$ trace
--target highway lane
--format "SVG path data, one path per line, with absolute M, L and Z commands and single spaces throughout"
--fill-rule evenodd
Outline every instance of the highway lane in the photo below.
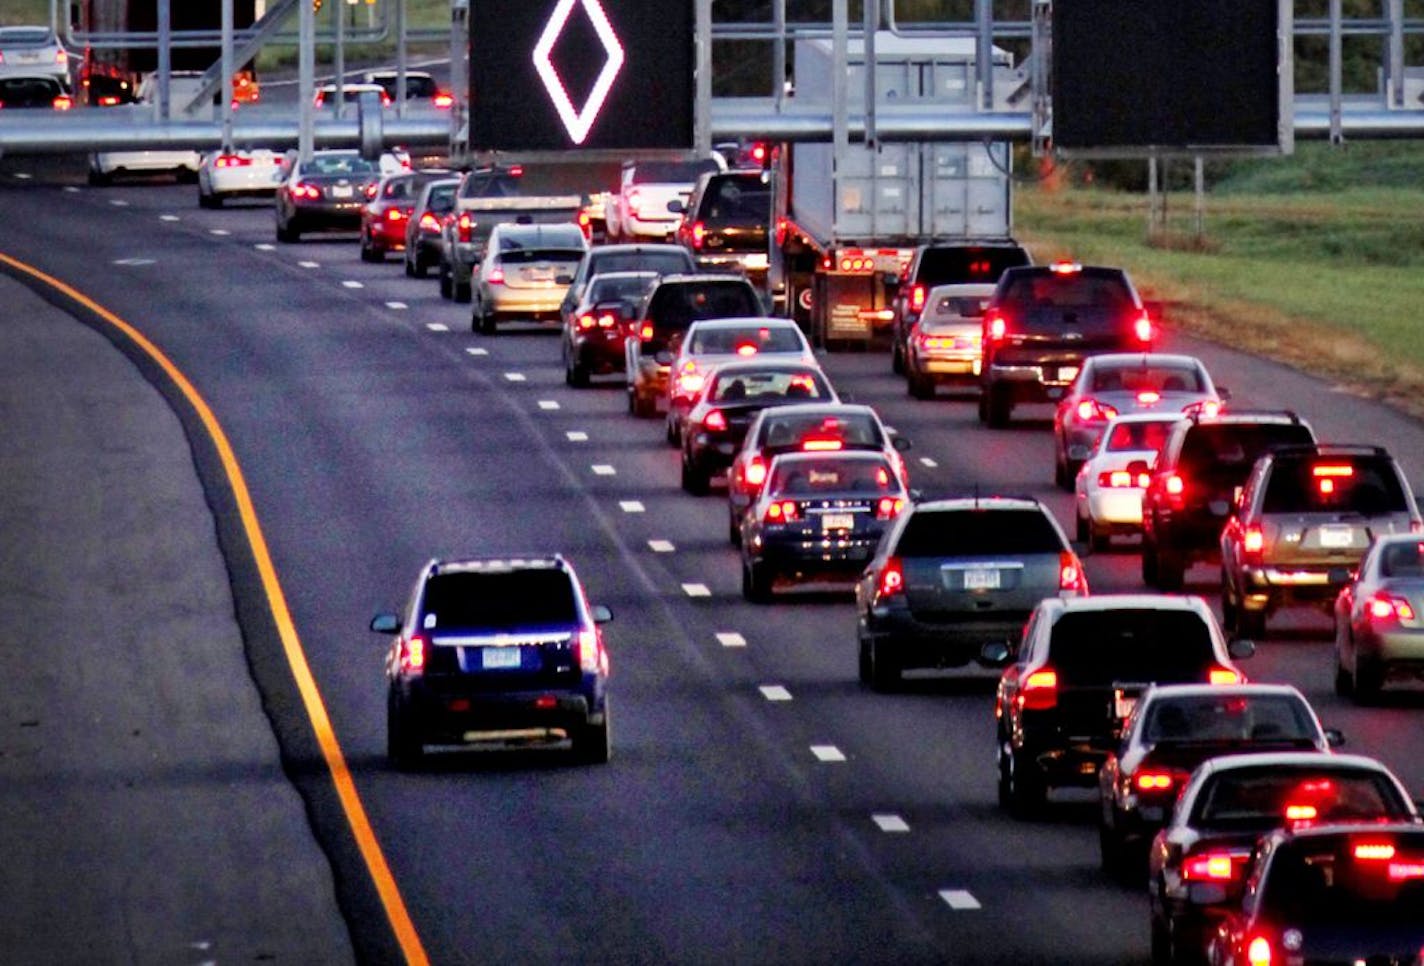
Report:
M 617 388 L 564 388 L 554 340 L 542 334 L 470 335 L 467 308 L 440 301 L 432 283 L 404 279 L 397 265 L 362 266 L 350 239 L 273 247 L 270 210 L 197 211 L 191 188 L 151 187 L 72 192 L 31 184 L 0 192 L 7 250 L 71 279 L 155 336 L 211 401 L 242 459 L 300 631 L 365 802 L 425 945 L 437 962 L 486 960 L 498 952 L 544 961 L 578 948 L 588 960 L 1142 961 L 1147 951 L 1144 897 L 1099 875 L 1090 795 L 1065 792 L 1049 820 L 1017 824 L 993 805 L 991 674 L 923 677 L 895 696 L 865 693 L 854 681 L 853 610 L 844 597 L 800 593 L 766 608 L 743 604 L 721 499 L 683 496 L 658 424 L 630 420 Z M 570 768 L 546 755 L 459 755 L 414 776 L 386 769 L 378 640 L 363 630 L 374 608 L 399 603 L 417 564 L 432 553 L 553 547 L 570 552 L 596 598 L 614 607 L 615 761 L 605 769 Z M 1068 522 L 1071 498 L 1051 488 L 1051 445 L 1043 423 L 987 432 L 967 401 L 910 402 L 880 354 L 828 357 L 836 384 L 912 437 L 915 484 L 930 494 L 972 487 L 1040 495 Z M 1408 751 L 1420 736 L 1418 692 L 1360 712 L 1329 694 L 1328 642 L 1313 614 L 1292 618 L 1247 668 L 1254 677 L 1297 681 L 1355 748 L 1382 755 L 1420 791 L 1424 768 Z M 1245 403 L 1297 406 L 1329 438 L 1377 425 L 1419 484 L 1420 428 L 1268 364 L 1184 340 Z M 320 811 L 317 832 L 337 858 L 338 886 L 349 911 L 362 907 L 363 876 Z M 1094 590 L 1138 588 L 1136 554 L 1128 550 L 1088 559 Z M 379 921 L 353 922 L 363 952 L 385 951 Z M 811 746 L 833 745 L 846 761 L 820 762 Z M 1214 594 L 1213 574 L 1199 568 L 1194 589 Z M 767 700 L 762 686 L 781 686 L 791 700 Z M 718 634 L 740 633 L 746 646 L 725 647 Z

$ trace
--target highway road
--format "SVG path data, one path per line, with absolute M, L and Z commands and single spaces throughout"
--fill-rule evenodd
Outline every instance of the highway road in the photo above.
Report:
M 1114 883 L 1099 871 L 1093 795 L 1060 791 L 1043 821 L 1016 822 L 995 807 L 991 671 L 911 676 L 901 694 L 873 694 L 856 683 L 853 607 L 846 593 L 794 592 L 765 607 L 743 602 L 721 496 L 685 496 L 659 423 L 632 420 L 619 387 L 566 388 L 550 330 L 472 335 L 466 307 L 440 300 L 433 281 L 404 278 L 397 263 L 361 264 L 353 235 L 275 244 L 271 210 L 261 204 L 200 212 L 192 186 L 81 187 L 13 160 L 0 171 L 0 251 L 71 284 L 139 329 L 193 382 L 233 444 L 302 648 L 418 945 L 435 963 L 556 962 L 1140 963 L 1148 956 L 1146 892 Z M 577 768 L 548 753 L 456 753 L 416 773 L 396 773 L 384 761 L 383 640 L 365 629 L 372 612 L 401 604 L 417 567 L 432 555 L 557 549 L 573 558 L 594 600 L 612 607 L 613 762 Z M 371 963 L 397 961 L 402 948 L 317 747 L 206 442 L 194 445 L 230 567 L 249 659 L 293 782 L 306 801 L 314 838 L 327 852 L 356 956 Z M 824 364 L 844 396 L 873 405 L 911 441 L 913 484 L 929 496 L 972 489 L 1039 496 L 1071 531 L 1071 497 L 1053 488 L 1048 408 L 1002 432 L 980 427 L 971 400 L 911 401 L 882 354 L 828 355 Z M 1379 755 L 1424 796 L 1424 691 L 1411 686 L 1364 710 L 1333 697 L 1328 621 L 1316 612 L 1284 616 L 1245 668 L 1254 679 L 1295 682 L 1355 751 Z M 1199 354 L 1240 405 L 1296 408 L 1326 440 L 1386 443 L 1419 489 L 1424 483 L 1424 426 L 1275 363 L 1169 334 L 1169 349 Z M 1140 589 L 1137 553 L 1130 546 L 1086 559 L 1094 592 Z M 1217 575 L 1204 566 L 1189 574 L 1190 589 L 1215 599 Z

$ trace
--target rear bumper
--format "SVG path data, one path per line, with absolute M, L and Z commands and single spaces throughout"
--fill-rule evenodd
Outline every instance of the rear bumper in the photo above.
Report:
M 625 364 L 625 335 L 621 330 L 615 335 L 604 336 L 592 334 L 579 336 L 575 338 L 572 344 L 572 354 L 579 364 L 593 371 L 604 373 L 624 370 Z
M 751 558 L 780 570 L 794 570 L 806 572 L 846 575 L 858 575 L 870 559 L 879 540 L 879 533 L 841 538 L 807 539 L 800 535 L 763 533 L 760 546 L 748 552 Z
M 1088 492 L 1085 502 L 1087 516 L 1095 525 L 1133 532 L 1140 530 L 1142 522 L 1142 491 L 1137 489 L 1117 489 L 1097 488 Z
M 1290 602 L 1332 602 L 1349 580 L 1349 567 L 1344 565 L 1333 566 L 1259 567 L 1245 567 L 1241 572 L 1242 605 L 1248 610 L 1259 610 L 1275 604 Z
M 1035 402 L 1056 401 L 1064 396 L 1072 382 L 1072 377 L 1064 377 L 1064 373 L 1070 370 L 1076 375 L 1078 364 L 1065 362 L 1048 365 L 1024 364 L 1000 364 L 992 363 L 983 371 L 983 378 L 986 385 L 994 386 L 998 392 L 1007 394 L 1013 402 Z
M 990 619 L 966 619 L 961 621 L 932 623 L 916 619 L 910 610 L 898 609 L 871 613 L 865 622 L 867 632 L 885 653 L 893 655 L 896 663 L 903 667 L 929 667 L 960 666 L 979 659 L 983 646 L 988 643 L 1005 642 L 1015 651 L 1028 617 L 1028 612 L 1005 612 Z
M 528 290 L 512 289 L 506 286 L 495 288 L 485 286 L 483 294 L 482 304 L 490 314 L 498 316 L 514 316 L 522 318 L 557 319 L 566 289 L 534 289 Z
M 466 694 L 443 689 L 439 693 L 416 686 L 403 690 L 400 703 L 409 725 L 425 744 L 457 744 L 493 740 L 540 740 L 557 740 L 584 726 L 604 721 L 605 693 L 601 686 L 589 692 L 528 691 L 500 693 L 475 692 Z M 548 703 L 553 698 L 552 706 L 540 707 L 536 702 Z

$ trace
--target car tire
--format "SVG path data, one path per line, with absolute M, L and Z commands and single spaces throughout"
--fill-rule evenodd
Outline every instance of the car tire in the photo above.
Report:
M 670 411 L 665 420 L 665 439 L 669 447 L 676 447 L 680 445 L 681 441 L 681 435 L 676 422 Z
M 989 420 L 988 399 L 988 391 L 987 387 L 981 385 L 977 405 L 977 409 L 978 419 L 981 424 L 987 425 Z
M 1072 481 L 1069 475 L 1066 461 L 1063 457 L 1061 450 L 1055 445 L 1054 476 L 1054 483 L 1059 489 L 1072 490 Z
M 200 208 L 207 209 L 216 209 L 222 207 L 222 200 L 220 196 L 207 193 L 200 190 L 198 193 L 198 203 Z
M 1180 591 L 1183 586 L 1186 568 L 1185 562 L 1180 555 L 1157 548 L 1155 555 L 1155 583 L 1158 589 L 1164 592 L 1171 592 Z
M 935 384 L 932 379 L 916 372 L 911 368 L 906 371 L 907 390 L 910 395 L 917 400 L 924 401 L 933 399 L 935 395 Z
M 1039 815 L 1047 804 L 1047 788 L 1037 766 L 1015 751 L 1010 754 L 1009 797 L 1009 808 L 1014 817 L 1021 819 L 1033 818 Z
M 1378 659 L 1361 656 L 1357 651 L 1355 659 L 1353 699 L 1357 705 L 1370 705 L 1377 701 L 1383 688 L 1385 677 L 1385 668 Z
M 462 283 L 454 279 L 452 274 L 451 287 L 453 300 L 459 303 L 467 303 L 471 302 L 473 293 L 471 283 L 467 281 Z
M 1174 966 L 1178 961 L 1174 951 L 1170 928 L 1154 915 L 1150 921 L 1151 937 L 1150 941 L 1151 955 L 1153 966 Z
M 360 257 L 363 262 L 372 263 L 383 263 L 385 260 L 385 254 L 384 250 L 377 249 L 373 246 L 363 239 L 360 248 Z
M 567 385 L 576 388 L 586 388 L 590 382 L 590 374 L 588 368 L 571 359 L 565 365 L 565 380 Z
M 774 575 L 765 563 L 759 564 L 753 561 L 744 559 L 742 567 L 742 592 L 745 599 L 751 602 L 761 604 L 770 603 L 772 596 L 772 586 Z
M 438 286 L 441 297 L 448 300 L 453 298 L 453 291 L 451 278 L 448 266 L 443 260 L 438 267 Z
M 1124 845 L 1101 818 L 1098 825 L 1099 850 L 1100 854 L 1100 867 L 1111 879 L 1121 882 L 1124 878 Z
M 680 483 L 683 490 L 694 496 L 702 496 L 707 494 L 710 482 L 706 474 L 697 469 L 689 460 L 685 451 L 681 463 L 681 472 Z
M 603 722 L 597 725 L 586 724 L 578 728 L 572 737 L 572 749 L 574 756 L 579 762 L 587 764 L 605 764 L 611 759 L 611 705 L 605 697 Z
M 870 681 L 872 689 L 881 693 L 888 693 L 896 690 L 902 681 L 902 669 L 877 641 L 873 639 L 870 642 Z
M 858 679 L 862 686 L 871 686 L 873 679 L 872 670 L 871 647 L 870 640 L 861 635 L 858 639 Z
M 1154 589 L 1157 585 L 1157 555 L 1156 544 L 1144 532 L 1144 536 L 1141 551 L 1141 575 L 1143 583 Z
M 111 174 L 90 168 L 87 175 L 87 183 L 92 186 L 107 186 L 112 184 L 113 178 Z
M 492 336 L 497 334 L 497 322 L 494 314 L 480 310 L 473 314 L 474 328 L 483 335 Z
M 279 222 L 276 229 L 276 237 L 279 242 L 288 243 L 294 243 L 300 241 L 300 231 L 294 227 L 289 223 L 286 224 Z
M 1338 697 L 1346 699 L 1354 699 L 1356 690 L 1354 676 L 1344 666 L 1343 662 L 1337 652 L 1336 670 L 1334 677 L 1334 692 Z
M 1087 521 L 1087 548 L 1090 553 L 1107 553 L 1111 548 L 1111 537 L 1109 533 L 1094 527 L 1090 521 Z
M 1075 513 L 1075 534 L 1076 540 L 1085 544 L 1089 543 L 1090 531 L 1090 525 L 1088 520 L 1080 514 Z
M 728 533 L 729 543 L 735 547 L 740 547 L 742 543 L 742 539 L 740 531 L 740 522 L 735 513 L 729 507 L 729 516 Z
M 906 359 L 904 353 L 902 340 L 897 336 L 893 338 L 892 349 L 891 367 L 892 371 L 895 375 L 903 375 L 907 374 Z
M 1011 421 L 1013 406 L 1009 393 L 1006 389 L 996 386 L 990 386 L 987 391 L 987 423 L 992 428 L 1006 428 Z
M 413 264 L 410 258 L 408 256 L 402 258 L 404 274 L 408 277 L 416 277 L 416 272 Z
M 649 396 L 641 393 L 635 388 L 631 390 L 630 403 L 631 411 L 634 416 L 640 418 L 653 418 L 656 414 L 656 402 Z
M 423 743 L 409 719 L 409 715 L 401 706 L 399 700 L 391 694 L 388 698 L 387 729 L 387 756 L 392 765 L 403 770 L 411 768 L 420 761 L 424 753 Z

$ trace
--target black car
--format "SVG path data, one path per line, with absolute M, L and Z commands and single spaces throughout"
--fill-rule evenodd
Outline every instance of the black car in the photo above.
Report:
M 700 269 L 712 271 L 741 271 L 760 289 L 765 288 L 768 265 L 768 228 L 771 216 L 771 195 L 770 174 L 759 170 L 704 173 L 695 185 L 675 235 L 675 241 L 691 253 Z
M 375 191 L 381 176 L 379 163 L 363 158 L 357 151 L 317 151 L 308 161 L 302 162 L 293 151 L 284 161 L 283 178 L 277 189 L 275 211 L 277 241 L 296 242 L 304 231 L 344 229 L 358 230 L 361 224 L 363 208 Z
M 778 578 L 809 579 L 855 575 L 866 565 L 885 530 L 907 505 L 909 496 L 892 464 L 881 452 L 789 452 L 773 458 L 765 486 L 741 521 L 742 594 L 750 601 L 768 602 Z
M 1247 641 L 1227 643 L 1211 610 L 1200 597 L 1139 594 L 1123 594 L 1067 599 L 1045 598 L 1030 616 L 1016 661 L 1001 676 L 994 710 L 998 724 L 999 803 L 1021 818 L 1034 814 L 1045 804 L 1048 791 L 1055 787 L 1097 787 L 1099 770 L 1111 750 L 1119 747 L 1124 726 L 1142 692 L 1151 684 L 1240 683 L 1246 679 L 1232 661 L 1250 656 L 1255 648 Z M 1000 644 L 985 651 L 988 657 L 1005 657 L 1008 648 Z
M 1181 588 L 1186 570 L 1197 560 L 1214 560 L 1218 555 L 1220 533 L 1258 456 L 1276 446 L 1312 443 L 1316 439 L 1310 425 L 1289 411 L 1232 411 L 1213 416 L 1194 414 L 1174 425 L 1153 466 L 1142 500 L 1142 579 L 1149 585 L 1168 592 Z
M 1253 868 L 1250 896 L 1220 924 L 1207 946 L 1210 966 L 1293 964 L 1419 964 L 1424 952 L 1424 830 L 1412 825 L 1361 824 L 1280 830 L 1265 839 Z
M 443 178 L 426 184 L 420 193 L 406 225 L 406 236 L 403 260 L 405 275 L 424 278 L 431 267 L 439 264 L 442 241 L 442 219 L 454 210 L 456 192 L 460 183 L 459 178 Z
M 1207 760 L 1193 771 L 1162 830 L 1154 837 L 1149 854 L 1148 885 L 1152 959 L 1158 965 L 1199 961 L 1219 923 L 1241 904 L 1258 838 L 1289 825 L 1323 822 L 1419 822 L 1417 810 L 1397 777 L 1373 758 L 1316 751 L 1227 754 Z M 1339 962 L 1354 962 L 1348 955 Z
M 676 245 L 661 243 L 600 245 L 590 248 L 581 262 L 561 306 L 561 319 L 566 326 L 572 314 L 583 298 L 590 281 L 599 274 L 615 272 L 651 272 L 657 275 L 671 275 L 697 272 L 696 264 L 686 250 Z
M 609 759 L 608 657 L 600 625 L 612 618 L 606 607 L 590 605 L 572 566 L 558 554 L 523 557 L 488 557 L 430 561 L 421 570 L 412 597 L 403 614 L 382 613 L 371 620 L 372 631 L 394 635 L 385 665 L 388 682 L 388 755 L 398 767 L 420 760 L 426 746 L 489 743 L 524 745 L 568 740 L 576 757 L 594 763 Z
M 800 363 L 747 362 L 724 365 L 713 372 L 687 417 L 681 443 L 681 485 L 687 492 L 698 495 L 706 494 L 712 475 L 721 473 L 731 464 L 755 415 L 768 407 L 820 401 L 840 401 L 825 375 L 817 366 Z
M 1058 262 L 1051 265 L 1010 268 L 1004 272 L 983 315 L 979 421 L 995 427 L 1007 425 L 1017 404 L 1059 401 L 1076 378 L 1084 359 L 1093 353 L 1149 351 L 1158 340 L 1158 326 L 1123 269 Z
M 578 387 L 587 386 L 591 375 L 622 373 L 625 365 L 625 339 L 636 334 L 633 323 L 637 305 L 659 276 L 653 271 L 619 271 L 600 273 L 592 277 L 581 299 L 565 316 L 562 329 L 561 351 L 567 385 Z
M 1201 684 L 1153 686 L 1141 697 L 1126 728 L 1121 747 L 1110 753 L 1100 771 L 1100 852 L 1104 870 L 1122 879 L 1141 873 L 1150 840 L 1165 823 L 1178 796 L 1196 766 L 1218 755 L 1273 751 L 1327 751 L 1343 742 L 1340 732 L 1324 730 L 1306 698 L 1294 686 L 1277 684 Z
M 929 293 L 933 288 L 950 284 L 996 283 L 1007 268 L 1032 265 L 1032 260 L 1027 250 L 1014 241 L 974 243 L 969 242 L 933 243 L 917 248 L 899 281 L 891 306 L 894 317 L 892 335 L 892 369 L 897 374 L 904 374 L 912 330 L 926 307 Z

